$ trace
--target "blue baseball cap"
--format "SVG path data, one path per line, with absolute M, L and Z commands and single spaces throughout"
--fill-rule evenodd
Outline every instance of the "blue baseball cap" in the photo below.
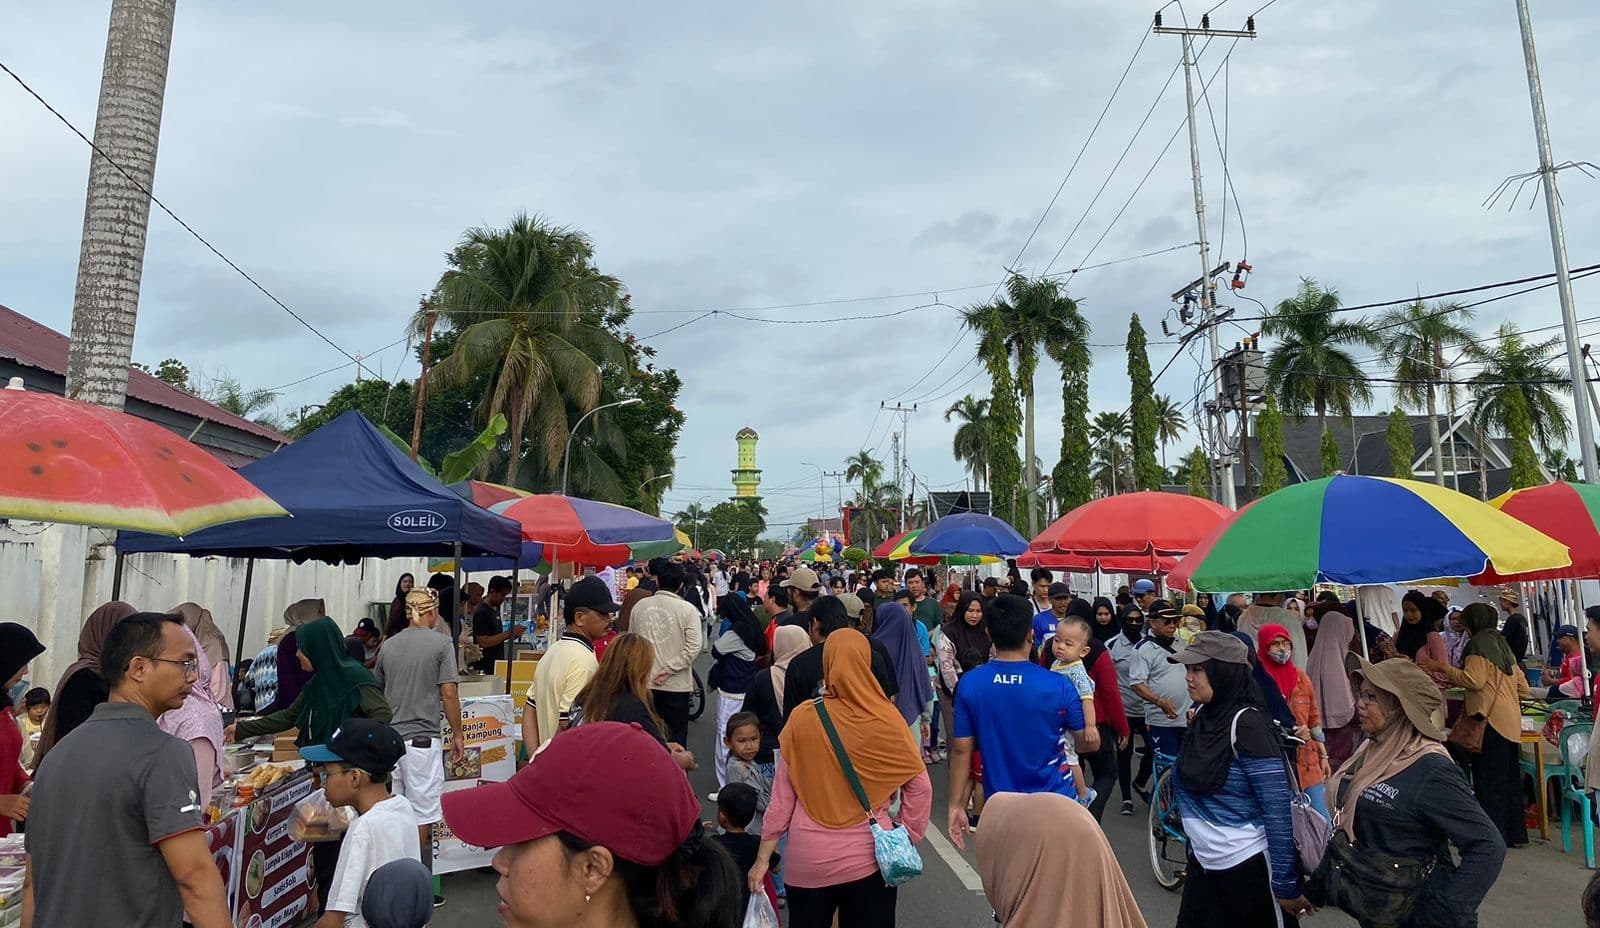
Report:
M 1155 583 L 1149 579 L 1141 579 L 1134 582 L 1131 588 L 1131 592 L 1136 595 L 1142 595 L 1156 592 L 1157 588 Z

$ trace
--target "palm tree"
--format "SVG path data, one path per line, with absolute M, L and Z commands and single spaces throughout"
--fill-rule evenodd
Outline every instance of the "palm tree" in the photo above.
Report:
M 1444 349 L 1461 347 L 1468 359 L 1476 360 L 1481 357 L 1468 325 L 1475 315 L 1471 309 L 1456 303 L 1441 303 L 1429 308 L 1419 301 L 1405 307 L 1391 309 L 1381 315 L 1375 327 L 1380 334 L 1380 352 L 1385 362 L 1391 366 L 1398 381 L 1394 389 L 1397 401 L 1406 406 L 1425 409 L 1428 418 L 1434 483 L 1444 486 L 1444 458 L 1438 416 L 1436 386 L 1445 381 Z
M 1035 388 L 1034 379 L 1041 353 L 1065 353 L 1075 331 L 1084 327 L 1075 301 L 1061 292 L 1058 282 L 1047 278 L 1030 279 L 1013 273 L 1006 282 L 1005 310 L 1010 317 L 1007 347 L 1016 360 L 1016 381 L 1024 403 L 1023 486 L 1027 488 L 1025 514 L 1027 531 L 1030 537 L 1039 532 L 1037 488 L 1039 484 L 1035 437 Z
M 1060 512 L 1065 513 L 1090 501 L 1093 496 L 1093 482 L 1090 474 L 1092 451 L 1089 435 L 1089 375 L 1092 359 L 1088 345 L 1090 327 L 1074 304 L 1069 311 L 1064 310 L 1061 329 L 1046 343 L 1046 350 L 1060 368 L 1063 398 L 1061 452 L 1051 479 L 1052 489 Z
M 67 396 L 116 409 L 123 408 L 135 329 L 153 183 L 175 11 L 176 0 L 112 0 L 89 176 L 69 346 Z
M 1017 521 L 1017 506 L 1022 476 L 1022 461 L 1016 449 L 1022 424 L 1015 377 L 1012 372 L 1007 344 L 1011 323 L 1007 307 L 1000 303 L 974 305 L 962 311 L 966 326 L 978 335 L 978 356 L 984 365 L 991 382 L 991 395 L 987 420 L 990 437 L 988 445 L 989 475 L 993 513 L 1014 525 Z
M 1124 412 L 1101 412 L 1094 417 L 1089 426 L 1089 439 L 1094 451 L 1094 460 L 1100 467 L 1096 478 L 1110 494 L 1115 495 L 1119 487 L 1128 488 L 1130 481 L 1125 478 L 1119 480 L 1119 475 L 1123 475 L 1129 458 L 1125 444 L 1131 427 L 1128 414 Z
M 264 389 L 245 390 L 236 378 L 225 374 L 213 380 L 203 395 L 207 401 L 229 413 L 278 431 L 283 431 L 286 426 L 275 410 L 278 394 Z
M 1377 338 L 1365 319 L 1347 319 L 1339 314 L 1340 300 L 1336 291 L 1321 288 L 1314 279 L 1304 278 L 1295 296 L 1281 301 L 1263 320 L 1262 333 L 1279 339 L 1267 358 L 1268 389 L 1275 393 L 1284 412 L 1302 416 L 1308 408 L 1316 414 L 1320 431 L 1327 432 L 1327 414 L 1330 410 L 1347 419 L 1356 404 L 1370 402 L 1372 396 L 1365 370 L 1343 346 L 1351 344 L 1377 348 Z
M 1547 454 L 1561 447 L 1570 439 L 1571 429 L 1560 396 L 1570 395 L 1571 383 L 1562 376 L 1554 357 L 1564 344 L 1559 334 L 1539 343 L 1529 343 L 1513 323 L 1505 323 L 1500 326 L 1494 346 L 1485 353 L 1480 372 L 1469 381 L 1474 400 L 1473 425 L 1481 433 L 1496 431 L 1508 434 L 1519 413 L 1510 395 L 1518 394 L 1522 399 L 1532 440 Z
M 515 484 L 527 433 L 532 438 L 528 452 L 547 474 L 559 471 L 573 419 L 593 409 L 600 402 L 603 364 L 625 365 L 626 349 L 603 321 L 626 300 L 620 281 L 594 268 L 592 245 L 583 234 L 519 213 L 505 230 L 478 228 L 467 231 L 438 287 L 437 314 L 459 332 L 453 352 L 429 371 L 429 383 L 464 384 L 483 371 L 491 374 L 478 414 L 487 418 L 502 412 L 510 423 L 510 454 L 504 480 Z M 417 332 L 427 323 L 421 311 L 412 321 Z
M 944 418 L 948 423 L 954 416 L 960 422 L 952 441 L 953 455 L 958 462 L 962 462 L 971 476 L 977 489 L 988 490 L 988 450 L 989 435 L 987 422 L 989 401 L 968 395 L 951 404 L 944 414 Z
M 865 521 L 865 529 L 868 539 L 876 539 L 877 517 L 880 513 L 880 508 L 874 504 L 881 501 L 880 487 L 883 474 L 883 464 L 872 456 L 869 451 L 863 449 L 845 459 L 846 468 L 845 481 L 860 481 L 861 508 Z
M 1181 407 L 1168 395 L 1157 395 L 1155 400 L 1156 412 L 1156 436 L 1161 446 L 1162 454 L 1162 466 L 1165 471 L 1167 465 L 1165 450 L 1168 443 L 1180 440 L 1187 430 L 1187 422 Z
M 698 529 L 706 520 L 709 512 L 699 501 L 687 505 L 672 516 L 675 527 L 684 532 L 697 544 Z

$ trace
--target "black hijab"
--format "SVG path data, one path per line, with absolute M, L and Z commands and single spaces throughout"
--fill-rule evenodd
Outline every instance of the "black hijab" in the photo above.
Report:
M 990 654 L 991 644 L 985 623 L 981 622 L 976 626 L 969 625 L 963 618 L 973 602 L 984 604 L 981 595 L 967 592 L 960 597 L 951 618 L 943 627 L 943 635 L 952 642 L 952 648 L 958 668 L 963 673 L 988 661 Z
M 1129 644 L 1137 644 L 1145 634 L 1145 618 L 1143 610 L 1136 605 L 1127 605 L 1117 613 L 1116 626 L 1123 635 Z M 1139 614 L 1141 621 L 1137 630 L 1130 633 L 1126 623 L 1127 617 L 1135 613 Z
M 1394 640 L 1397 652 L 1415 662 L 1418 652 L 1427 644 L 1427 637 L 1430 632 L 1438 630 L 1439 623 L 1444 618 L 1445 607 L 1436 600 L 1416 590 L 1410 590 L 1402 598 L 1402 602 L 1412 603 L 1421 614 L 1421 620 L 1414 624 L 1406 623 L 1403 619 Z
M 0 686 L 46 650 L 31 630 L 17 623 L 5 622 L 0 624 Z M 0 690 L 0 708 L 8 709 L 13 705 L 8 692 Z
M 1282 755 L 1263 707 L 1262 695 L 1252 676 L 1250 666 L 1211 659 L 1200 665 L 1206 673 L 1214 695 L 1209 703 L 1199 706 L 1183 737 L 1176 768 L 1184 788 L 1194 793 L 1213 794 L 1226 783 L 1235 755 L 1274 758 Z M 1239 715 L 1236 741 L 1233 736 L 1235 715 Z
M 1241 607 L 1233 603 L 1226 603 L 1216 617 L 1216 626 L 1213 630 L 1222 631 L 1232 633 L 1237 630 L 1237 622 L 1243 611 Z
M 1205 605 L 1201 607 L 1204 612 L 1204 618 L 1207 630 L 1220 630 L 1219 625 L 1220 618 L 1218 609 L 1217 609 L 1214 596 L 1207 594 L 1201 594 L 1206 596 L 1206 601 Z
M 1117 634 L 1120 629 L 1120 624 L 1116 608 L 1109 598 L 1100 595 L 1094 599 L 1091 605 L 1090 627 L 1091 631 L 1091 641 L 1103 645 Z M 1107 609 L 1111 615 L 1111 621 L 1102 626 L 1094 615 L 1102 607 Z
M 768 653 L 767 642 L 753 611 L 746 599 L 734 593 L 727 593 L 718 599 L 719 611 L 728 620 L 730 628 L 751 651 L 758 657 Z

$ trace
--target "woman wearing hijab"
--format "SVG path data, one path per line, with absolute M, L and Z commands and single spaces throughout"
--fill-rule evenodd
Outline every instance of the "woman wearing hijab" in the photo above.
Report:
M 984 621 L 984 600 L 979 593 L 966 593 L 959 599 L 950 620 L 941 627 L 935 650 L 935 660 L 939 693 L 937 701 L 944 718 L 944 731 L 953 732 L 953 710 L 956 688 L 962 675 L 991 659 L 993 650 Z M 969 824 L 975 825 L 982 813 L 985 801 L 982 786 L 982 762 L 980 753 L 974 748 L 967 801 Z
M 1204 615 L 1207 630 L 1219 630 L 1219 614 L 1212 593 L 1197 593 L 1196 603 L 1201 609 Z
M 1423 658 L 1449 664 L 1448 647 L 1441 632 L 1445 611 L 1444 605 L 1416 590 L 1410 590 L 1402 598 L 1402 623 L 1394 640 L 1396 649 L 1400 656 L 1419 664 Z M 1437 685 L 1444 686 L 1444 674 L 1432 675 Z
M 1132 692 L 1130 678 L 1130 663 L 1135 648 L 1144 635 L 1144 615 L 1137 606 L 1131 605 L 1122 609 L 1118 617 L 1118 634 L 1107 640 L 1105 646 L 1116 670 L 1119 694 L 1125 708 L 1142 706 L 1142 699 Z M 1149 757 L 1152 753 L 1146 724 L 1138 712 L 1127 717 L 1130 733 L 1128 739 L 1118 742 L 1118 784 L 1122 798 L 1121 815 L 1132 816 L 1134 812 L 1132 781 L 1134 752 L 1133 735 L 1138 735 L 1144 742 L 1144 756 Z
M 1327 758 L 1321 714 L 1313 683 L 1307 672 L 1298 668 L 1293 661 L 1293 640 L 1286 628 L 1275 624 L 1267 624 L 1257 631 L 1258 665 L 1263 668 L 1275 689 L 1285 698 L 1294 723 L 1293 731 L 1304 743 L 1293 752 L 1299 788 L 1308 795 L 1319 812 L 1328 817 L 1324 785 L 1331 771 Z
M 898 684 L 898 691 L 894 699 L 895 706 L 911 731 L 920 740 L 920 727 L 924 714 L 929 711 L 933 693 L 925 659 L 910 614 L 900 600 L 877 606 L 871 638 L 885 646 Z
M 749 603 L 742 597 L 728 592 L 718 599 L 718 607 L 724 618 L 724 630 L 712 645 L 711 652 L 714 662 L 706 682 L 717 692 L 717 732 L 725 732 L 729 718 L 742 710 L 745 697 L 755 676 L 755 659 L 769 653 L 767 643 Z M 729 752 L 725 739 L 717 739 L 715 765 L 719 788 L 726 783 L 726 768 Z
M 1498 615 L 1491 605 L 1476 602 L 1462 610 L 1462 622 L 1472 635 L 1464 650 L 1463 668 L 1458 669 L 1441 660 L 1424 658 L 1417 663 L 1426 672 L 1443 675 L 1451 685 L 1467 691 L 1461 719 L 1476 718 L 1485 719 L 1481 751 L 1468 755 L 1473 787 L 1479 801 L 1509 848 L 1528 844 L 1520 767 L 1521 710 L 1520 698 L 1529 692 L 1527 682 L 1498 626 Z
M 1312 608 L 1312 614 L 1319 624 L 1317 639 L 1311 648 L 1305 669 L 1318 700 L 1329 764 L 1332 769 L 1337 769 L 1351 756 L 1360 741 L 1361 733 L 1356 723 L 1354 692 L 1344 664 L 1355 636 L 1354 621 L 1335 603 L 1330 605 L 1319 600 Z
M 408 627 L 409 622 L 405 605 L 406 596 L 415 585 L 414 576 L 410 573 L 403 573 L 398 580 L 395 589 L 395 593 L 390 606 L 389 618 L 384 630 L 384 638 L 388 639 Z
M 185 622 L 186 631 L 194 644 L 197 664 L 196 678 L 181 707 L 163 713 L 157 721 L 162 731 L 188 743 L 193 751 L 200 790 L 200 803 L 203 808 L 210 805 L 210 797 L 225 775 L 222 764 L 224 729 L 221 710 L 211 688 L 213 677 L 209 653 L 198 637 Z M 175 610 L 169 615 L 180 615 L 179 610 Z
M 1072 800 L 1057 793 L 1000 793 L 992 801 L 989 815 L 977 837 L 978 870 L 986 897 L 1001 928 L 1052 928 L 1078 924 L 1100 928 L 1146 928 L 1146 924 L 1114 853 L 1093 816 Z
M 1119 758 L 1122 748 L 1130 742 L 1131 733 L 1126 708 L 1123 702 L 1116 664 L 1103 642 L 1091 636 L 1083 663 L 1095 686 L 1094 709 L 1101 747 L 1094 754 L 1081 757 L 1091 772 L 1091 787 L 1097 793 L 1088 808 L 1097 821 L 1102 817 L 1119 777 Z M 1096 621 L 1090 620 L 1091 631 L 1096 627 Z
M 780 837 L 788 840 L 783 862 L 788 904 L 789 928 L 830 928 L 836 913 L 842 926 L 894 926 L 897 888 L 886 885 L 878 869 L 868 815 L 845 776 L 821 718 L 826 713 L 873 809 L 872 818 L 883 827 L 892 827 L 887 808 L 898 794 L 901 820 L 913 841 L 920 841 L 928 829 L 933 791 L 916 742 L 902 714 L 885 698 L 871 670 L 871 651 L 866 637 L 851 628 L 831 632 L 823 645 L 825 696 L 799 704 L 779 739 L 781 747 L 771 803 L 764 816 L 762 843 L 748 880 L 752 891 L 759 891 Z
M 327 616 L 323 599 L 302 599 L 285 608 L 284 618 L 287 631 L 279 640 L 274 650 L 273 666 L 277 675 L 272 699 L 263 706 L 258 700 L 257 713 L 270 714 L 282 711 L 295 703 L 311 676 L 298 659 L 298 630 L 307 624 Z
M 1176 925 L 1180 928 L 1275 928 L 1298 925 L 1298 917 L 1313 912 L 1299 887 L 1290 810 L 1290 784 L 1281 748 L 1248 665 L 1250 649 L 1236 637 L 1222 632 L 1206 632 L 1167 660 L 1186 665 L 1188 693 L 1198 708 L 1186 729 L 1175 767 L 1175 794 L 1188 841 L 1188 870 Z
M 1295 718 L 1285 697 L 1281 692 L 1258 658 L 1256 650 L 1258 644 L 1246 633 L 1239 630 L 1229 633 L 1246 646 L 1246 656 L 1252 678 L 1261 699 L 1261 705 L 1268 717 L 1286 731 L 1292 731 L 1296 726 Z
M 1120 633 L 1121 629 L 1117 619 L 1115 606 L 1108 597 L 1098 596 L 1093 601 L 1091 605 L 1092 616 L 1091 629 L 1091 639 L 1107 646 L 1109 641 Z
M 1462 773 L 1442 745 L 1444 722 L 1442 693 L 1422 670 L 1403 660 L 1372 664 L 1353 655 L 1350 661 L 1360 689 L 1357 707 L 1360 728 L 1367 739 L 1331 779 L 1337 842 L 1348 840 L 1363 854 L 1384 863 L 1426 872 L 1420 886 L 1409 892 L 1392 885 L 1354 886 L 1357 895 L 1380 901 L 1394 900 L 1400 905 L 1382 922 L 1402 927 L 1477 925 L 1477 908 L 1499 874 L 1506 849 L 1494 824 L 1474 799 Z M 1455 864 L 1447 843 L 1460 854 Z
M 34 760 L 36 770 L 50 749 L 90 716 L 94 708 L 109 699 L 109 690 L 99 671 L 100 654 L 104 641 L 116 625 L 138 611 L 125 602 L 113 601 L 102 605 L 89 614 L 81 630 L 77 646 L 78 659 L 64 670 L 44 723 Z
M 0 838 L 11 834 L 13 821 L 20 822 L 26 820 L 28 800 L 23 794 L 31 779 L 21 765 L 24 735 L 16 724 L 0 722 Z M 30 630 L 18 623 L 0 622 L 0 677 L 4 677 L 4 685 L 0 689 L 0 707 L 8 716 L 12 708 L 10 692 L 27 673 L 31 661 L 46 650 Z
M 196 639 L 204 653 L 211 668 L 208 679 L 208 687 L 218 705 L 227 710 L 233 709 L 232 676 L 230 668 L 230 649 L 225 635 L 215 623 L 210 611 L 193 602 L 185 602 L 173 608 L 169 613 L 182 616 L 185 626 Z

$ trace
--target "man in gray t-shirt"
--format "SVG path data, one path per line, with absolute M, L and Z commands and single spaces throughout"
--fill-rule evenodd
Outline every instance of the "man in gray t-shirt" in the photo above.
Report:
M 408 593 L 409 626 L 382 643 L 373 671 L 394 714 L 390 723 L 406 744 L 406 753 L 393 772 L 394 793 L 410 800 L 421 826 L 420 845 L 431 848 L 430 825 L 442 819 L 440 805 L 445 779 L 440 723 L 441 713 L 451 728 L 451 759 L 458 763 L 464 759 L 465 749 L 460 710 L 456 656 L 452 643 L 434 630 L 440 621 L 436 599 L 425 590 Z
M 226 928 L 231 925 L 223 884 L 205 838 L 193 752 L 187 743 L 159 730 L 155 717 L 182 705 L 197 675 L 194 643 L 182 626 L 158 614 L 140 613 L 123 620 L 108 636 L 101 654 L 101 669 L 110 689 L 110 699 L 56 746 L 40 764 L 31 798 L 25 843 L 29 858 L 24 887 L 23 924 L 42 927 L 114 925 L 130 928 L 172 928 L 187 918 L 197 928 Z

